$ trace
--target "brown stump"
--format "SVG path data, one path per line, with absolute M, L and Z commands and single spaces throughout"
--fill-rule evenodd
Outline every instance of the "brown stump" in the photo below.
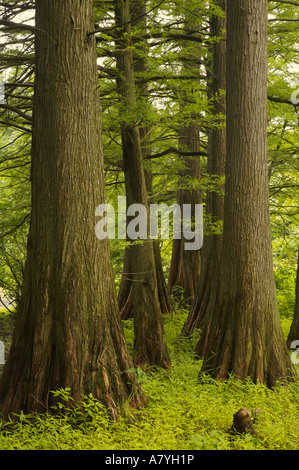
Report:
M 249 433 L 256 436 L 256 432 L 254 428 L 253 423 L 251 419 L 251 414 L 247 408 L 243 407 L 242 407 L 234 414 L 233 419 L 233 424 L 230 430 L 231 433 L 233 434 L 237 433 L 242 434 Z

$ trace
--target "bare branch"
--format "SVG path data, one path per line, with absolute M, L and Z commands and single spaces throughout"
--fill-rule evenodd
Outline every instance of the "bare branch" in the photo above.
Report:
M 1 108 L 13 111 L 14 112 L 25 119 L 30 122 L 32 122 L 32 117 L 18 109 L 17 107 L 5 104 L 0 104 L 0 108 Z
M 36 29 L 35 26 L 30 25 L 21 23 L 16 23 L 12 21 L 6 20 L 0 20 L 0 25 L 4 26 L 6 27 L 1 30 L 17 30 L 28 31 L 32 33 L 35 33 Z
M 207 152 L 202 151 L 196 152 L 186 152 L 176 148 L 172 147 L 169 148 L 161 152 L 156 154 L 150 155 L 145 156 L 146 159 L 154 159 L 159 158 L 168 154 L 173 153 L 183 156 L 207 156 Z
M 299 6 L 299 3 L 297 1 L 283 0 L 268 0 L 269 4 L 270 2 L 279 3 L 289 4 L 292 5 Z
M 0 239 L 2 239 L 15 231 L 22 226 L 31 215 L 31 213 L 30 213 L 26 215 L 19 224 L 15 225 L 12 229 L 3 234 L 0 235 Z
M 27 133 L 32 133 L 32 130 L 30 128 L 24 127 L 10 121 L 0 121 L 0 125 L 3 125 L 7 127 L 13 127 L 19 130 L 23 131 Z
M 289 104 L 295 106 L 295 105 L 291 100 L 284 98 L 279 98 L 271 96 L 268 96 L 268 100 L 274 102 L 278 103 Z

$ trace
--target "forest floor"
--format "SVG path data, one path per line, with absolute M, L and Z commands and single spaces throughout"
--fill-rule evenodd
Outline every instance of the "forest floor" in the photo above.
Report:
M 172 363 L 171 370 L 143 371 L 137 368 L 137 375 L 148 398 L 148 406 L 138 412 L 137 419 L 129 422 L 124 418 L 120 418 L 118 422 L 112 422 L 106 409 L 88 396 L 83 408 L 70 410 L 64 409 L 64 398 L 67 391 L 61 391 L 61 411 L 57 414 L 34 415 L 22 416 L 17 424 L 5 424 L 0 432 L 0 450 L 208 450 L 299 450 L 299 382 L 286 386 L 279 384 L 271 390 L 261 385 L 254 385 L 249 379 L 245 384 L 232 378 L 220 383 L 206 377 L 199 381 L 198 379 L 201 363 L 194 355 L 194 349 L 197 339 L 196 335 L 190 339 L 180 337 L 181 329 L 186 317 L 186 311 L 178 314 L 165 316 L 165 326 Z M 249 434 L 232 436 L 229 432 L 234 413 L 242 407 L 246 407 L 250 410 L 260 408 L 259 420 L 254 423 L 256 436 Z M 130 348 L 133 336 L 133 326 L 131 320 L 124 322 L 125 333 Z M 2 314 L 0 328 L 7 332 L 12 326 L 10 319 Z M 288 332 L 291 320 L 284 318 L 282 324 L 285 334 Z

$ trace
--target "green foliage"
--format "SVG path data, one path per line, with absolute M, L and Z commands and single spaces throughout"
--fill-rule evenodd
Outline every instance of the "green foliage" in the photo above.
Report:
M 248 379 L 244 384 L 234 378 L 221 382 L 216 382 L 208 376 L 199 377 L 201 362 L 194 357 L 194 346 L 197 339 L 197 334 L 190 338 L 181 337 L 180 333 L 186 315 L 181 312 L 176 315 L 168 315 L 165 319 L 165 327 L 173 366 L 167 371 L 158 369 L 145 371 L 137 370 L 138 378 L 148 398 L 148 407 L 134 412 L 133 419 L 123 414 L 117 422 L 113 421 L 107 409 L 90 395 L 79 404 L 74 403 L 68 389 L 57 390 L 54 394 L 57 400 L 55 407 L 44 415 L 20 415 L 18 420 L 4 424 L 0 433 L 0 449 L 5 450 L 11 449 L 32 450 L 161 450 L 297 450 L 299 445 L 298 412 L 299 387 L 297 382 L 286 386 L 279 384 L 272 390 L 262 385 L 255 385 Z M 258 435 L 239 435 L 233 436 L 228 432 L 232 424 L 233 415 L 243 405 L 249 409 L 260 408 L 260 413 L 254 425 Z M 123 323 L 127 337 L 131 338 L 132 322 L 128 321 Z
M 181 337 L 181 330 L 188 312 L 182 309 L 177 294 L 178 314 L 165 316 L 165 327 L 172 364 L 170 371 L 133 369 L 149 400 L 147 408 L 135 412 L 135 420 L 122 416 L 114 423 L 107 409 L 90 395 L 79 404 L 74 403 L 69 389 L 53 391 L 57 403 L 44 415 L 20 415 L 16 421 L 4 424 L 0 433 L 0 449 L 54 449 L 58 450 L 100 449 L 275 450 L 297 450 L 299 446 L 298 382 L 286 387 L 278 383 L 274 390 L 248 382 L 241 383 L 233 378 L 217 383 L 208 376 L 199 377 L 201 362 L 193 355 L 198 334 L 188 338 Z M 137 114 L 140 126 L 149 128 L 149 151 L 152 156 L 178 146 L 178 132 L 182 127 L 195 123 L 201 124 L 201 148 L 206 150 L 208 132 L 219 125 L 220 116 L 212 115 L 213 98 L 207 95 L 207 73 L 209 69 L 210 45 L 220 40 L 209 36 L 208 24 L 211 12 L 220 16 L 220 9 L 211 3 L 196 0 L 164 2 L 159 10 L 149 1 L 146 30 L 139 23 L 133 27 L 134 54 L 145 60 L 146 70 L 136 74 L 138 100 L 133 112 Z M 268 94 L 270 98 L 268 110 L 268 137 L 271 217 L 275 276 L 280 317 L 285 338 L 289 331 L 295 304 L 295 281 L 299 232 L 298 207 L 298 109 L 288 103 L 297 87 L 297 69 L 289 66 L 297 61 L 298 22 L 298 7 L 269 2 L 269 65 Z M 23 137 L 9 131 L 1 134 L 0 263 L 0 286 L 12 299 L 18 299 L 22 277 L 30 209 L 29 152 L 30 137 Z M 132 111 L 121 107 L 115 80 L 117 76 L 114 53 L 114 20 L 110 2 L 95 2 L 95 18 L 102 30 L 97 37 L 97 50 L 99 58 L 99 82 L 103 112 L 103 138 L 108 202 L 116 206 L 117 195 L 124 194 L 120 124 L 132 121 Z M 206 159 L 201 159 L 202 176 L 199 182 L 189 177 L 182 183 L 180 173 L 184 167 L 183 160 L 174 153 L 165 153 L 162 157 L 144 160 L 146 169 L 152 171 L 154 200 L 175 202 L 177 187 L 202 190 L 204 200 L 207 191 L 220 191 L 223 181 L 206 173 Z M 255 425 L 257 435 L 232 436 L 228 433 L 234 414 L 242 405 L 250 409 L 258 407 L 262 411 Z M 121 277 L 125 241 L 110 241 L 117 288 Z M 185 43 L 177 36 L 184 31 L 184 21 L 192 17 L 200 26 L 193 35 L 202 41 Z M 0 326 L 8 351 L 13 317 L 2 314 L 0 318 Z M 162 245 L 163 267 L 167 276 L 171 253 L 171 242 L 165 241 Z M 134 340 L 133 321 L 123 322 L 127 342 L 131 353 Z M 205 217 L 205 229 L 212 233 L 220 233 L 223 225 Z M 27 111 L 28 105 L 18 99 L 8 102 Z M 29 123 L 14 118 L 14 122 L 24 127 Z M 10 56 L 19 55 L 20 51 L 11 49 Z M 146 48 L 143 38 L 145 34 L 149 38 Z M 8 57 L 6 53 L 1 60 L 7 63 Z M 21 70 L 17 67 L 15 79 Z M 190 64 L 190 57 L 197 58 Z
M 297 251 L 298 247 L 293 245 L 296 239 L 286 244 L 285 240 L 278 238 L 273 240 L 274 262 L 274 270 L 276 282 L 277 295 L 280 317 L 292 318 L 295 307 L 295 284 L 297 268 Z
M 0 170 L 0 183 L 1 187 L 0 210 L 0 294 L 4 293 L 8 298 L 16 303 L 19 298 L 22 284 L 24 264 L 26 255 L 26 249 L 30 210 L 29 157 L 29 139 L 9 131 L 5 132 L 0 129 L 0 145 L 1 149 Z

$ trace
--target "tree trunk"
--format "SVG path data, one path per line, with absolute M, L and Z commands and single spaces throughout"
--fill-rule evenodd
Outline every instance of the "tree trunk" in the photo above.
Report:
M 128 401 L 135 408 L 146 401 L 133 375 L 125 372 L 133 366 L 126 347 L 119 316 L 108 240 L 99 241 L 95 235 L 95 207 L 105 201 L 100 109 L 97 88 L 97 69 L 94 37 L 87 34 L 94 29 L 92 0 L 72 0 L 68 1 L 36 0 L 36 57 L 31 177 L 32 185 L 32 212 L 23 289 L 10 353 L 0 380 L 0 402 L 2 417 L 6 418 L 10 412 L 47 411 L 53 402 L 51 391 L 69 387 L 73 398 L 78 402 L 89 393 L 108 406 L 115 418 L 118 409 Z
M 223 193 L 224 188 L 219 187 L 216 191 L 213 189 L 207 192 L 206 200 L 204 236 L 203 246 L 201 252 L 201 257 L 202 261 L 201 268 L 200 277 L 194 302 L 191 307 L 190 312 L 183 329 L 183 335 L 189 334 L 202 326 L 208 306 L 216 292 L 216 283 L 220 263 L 222 240 L 222 233 L 215 232 L 214 224 L 219 225 L 223 219 L 224 198 Z M 226 21 L 225 16 L 221 17 L 212 15 L 211 20 L 211 36 L 220 38 L 220 41 L 214 43 L 211 51 L 212 57 L 209 94 L 211 99 L 214 99 L 213 109 L 214 115 L 218 120 L 220 127 L 215 127 L 211 129 L 208 136 L 209 137 L 207 171 L 211 178 L 222 178 L 225 174 L 226 146 L 226 132 L 223 118 L 226 114 L 226 98 L 219 93 L 226 90 L 226 40 L 223 32 L 226 27 Z M 226 0 L 219 0 L 217 3 L 225 14 L 226 10 Z M 199 349 L 200 343 L 197 346 L 197 351 L 201 356 L 204 351 Z
M 179 288 L 182 292 L 185 306 L 192 305 L 195 295 L 199 280 L 201 264 L 201 254 L 200 250 L 185 250 L 184 245 L 186 241 L 182 233 L 182 238 L 173 240 L 172 249 L 172 254 L 168 282 L 168 291 L 177 296 L 181 294 L 175 291 Z M 189 152 L 198 152 L 200 149 L 199 135 L 200 129 L 198 125 L 190 125 L 180 130 L 180 146 Z M 193 215 L 195 206 L 202 203 L 201 191 L 197 189 L 193 190 L 187 189 L 179 189 L 177 196 L 177 202 L 181 209 L 185 203 L 191 206 Z M 200 162 L 199 157 L 184 157 L 185 170 L 181 172 L 182 184 L 184 184 L 184 178 L 188 179 L 189 177 L 199 179 L 200 177 Z
M 268 9 L 266 0 L 227 0 L 227 150 L 223 240 L 221 261 L 216 294 L 211 309 L 212 321 L 204 325 L 201 336 L 206 345 L 201 372 L 206 372 L 216 379 L 226 379 L 231 375 L 243 380 L 249 377 L 255 382 L 259 382 L 271 387 L 279 380 L 286 381 L 296 375 L 283 336 L 278 314 L 272 257 L 269 205 L 269 189 L 267 157 L 267 21 Z
M 288 336 L 287 341 L 287 345 L 290 349 L 292 341 L 296 341 L 295 347 L 298 348 L 299 342 L 299 250 L 298 253 L 298 262 L 297 269 L 295 299 L 295 309 L 293 318 L 290 330 Z
M 195 294 L 199 280 L 201 265 L 201 250 L 185 250 L 184 247 L 185 240 L 183 236 L 179 239 L 173 239 L 172 252 L 168 281 L 168 291 L 176 296 L 183 296 L 185 306 L 191 305 L 194 300 Z M 177 202 L 181 208 L 185 204 L 191 205 L 193 215 L 195 206 L 202 203 L 202 197 L 201 190 L 184 188 L 189 178 L 200 180 L 200 156 L 194 156 L 188 157 L 184 155 L 183 160 L 184 168 L 181 172 L 181 183 L 183 187 L 178 190 L 177 195 Z M 191 113 L 188 117 L 189 123 L 180 127 L 179 132 L 179 146 L 182 151 L 195 154 L 200 151 L 201 147 L 200 142 L 200 127 L 198 123 L 200 117 L 195 113 Z M 200 53 L 199 46 L 194 52 L 194 44 L 192 50 L 188 50 L 188 43 L 185 41 L 182 48 L 182 53 L 185 59 L 183 63 L 183 74 L 187 71 L 195 73 L 200 71 L 200 64 L 198 60 Z M 191 14 L 187 9 L 185 15 L 185 20 L 184 31 L 186 35 L 195 30 L 200 29 L 197 9 Z M 190 106 L 190 97 L 183 93 L 181 100 L 181 105 L 182 115 L 186 112 L 184 108 Z M 178 287 L 180 292 L 176 292 Z
M 127 245 L 124 250 L 124 260 L 122 270 L 122 275 L 119 288 L 118 295 L 118 302 L 120 314 L 122 320 L 126 320 L 132 317 L 132 293 L 134 277 L 132 273 L 131 263 L 130 258 L 131 253 L 130 249 Z
M 132 286 L 133 280 L 131 271 L 130 255 L 133 251 L 126 247 L 124 255 L 123 275 L 122 276 L 118 296 L 118 300 L 121 318 L 125 320 L 132 317 Z M 162 263 L 159 242 L 153 242 L 158 293 L 161 311 L 163 314 L 173 311 L 173 309 L 165 280 Z M 134 0 L 130 0 L 130 8 L 132 19 L 132 27 L 137 27 L 137 33 L 141 34 L 145 32 L 146 16 L 146 1 Z M 134 46 L 134 70 L 136 75 L 141 76 L 147 71 L 146 54 L 147 45 L 144 39 L 141 44 L 139 38 L 132 37 L 132 43 L 136 43 Z M 150 129 L 148 125 L 142 125 L 145 116 L 141 116 L 139 130 L 141 150 L 143 157 L 151 154 L 150 143 Z M 145 103 L 144 110 L 148 104 L 148 85 L 146 81 L 136 86 L 136 93 L 139 101 Z M 147 194 L 152 198 L 152 173 L 150 169 L 144 170 Z M 155 203 L 152 199 L 150 203 Z
M 168 368 L 170 364 L 170 359 L 168 353 L 161 309 L 159 301 L 153 241 L 148 237 L 142 240 L 137 240 L 128 246 L 131 272 L 133 276 L 132 289 L 132 313 L 134 320 L 134 362 L 142 367 L 154 365 Z M 134 75 L 132 45 L 131 40 L 131 25 L 130 6 L 128 0 L 121 1 L 115 0 L 116 21 L 120 34 L 117 44 L 118 89 L 121 97 L 121 112 L 126 113 L 125 118 L 122 122 L 121 128 L 125 182 L 127 202 L 127 207 L 140 203 L 147 211 L 147 217 L 149 221 L 148 201 L 146 184 L 144 172 L 136 106 L 135 79 Z

